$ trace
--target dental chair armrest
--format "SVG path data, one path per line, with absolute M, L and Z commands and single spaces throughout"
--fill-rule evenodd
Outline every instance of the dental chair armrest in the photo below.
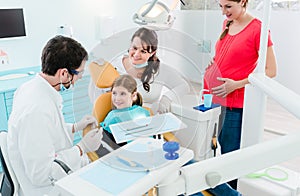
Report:
M 172 132 L 168 132 L 163 134 L 163 138 L 167 141 L 175 141 L 180 143 L 179 139 L 177 138 L 176 137 Z
M 96 152 L 88 152 L 87 154 L 89 158 L 92 162 L 98 159 L 99 159 L 99 157 Z M 89 125 L 84 129 L 83 130 L 83 136 L 89 132 L 91 129 L 92 131 L 91 125 Z

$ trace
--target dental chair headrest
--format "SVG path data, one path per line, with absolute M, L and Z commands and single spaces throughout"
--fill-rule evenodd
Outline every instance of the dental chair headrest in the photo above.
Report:
M 111 87 L 115 79 L 116 78 L 120 75 L 116 70 L 109 62 L 102 60 L 92 62 L 89 66 L 89 69 L 91 77 L 95 85 L 99 88 L 107 88 Z

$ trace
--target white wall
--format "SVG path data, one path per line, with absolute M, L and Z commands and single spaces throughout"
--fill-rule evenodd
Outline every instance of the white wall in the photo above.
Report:
M 7 66 L 0 66 L 0 71 L 14 69 L 21 67 L 35 66 L 40 65 L 40 61 L 41 51 L 46 42 L 57 33 L 57 27 L 66 24 L 73 26 L 74 36 L 87 50 L 91 50 L 99 40 L 99 33 L 97 32 L 96 24 L 99 24 L 99 17 L 107 15 L 109 16 L 113 16 L 116 23 L 115 28 L 117 32 L 120 29 L 125 29 L 133 26 L 138 27 L 132 21 L 132 14 L 147 1 L 145 0 L 139 0 L 132 4 L 132 0 L 50 0 L 52 1 L 44 0 L 40 1 L 32 0 L 28 0 L 24 1 L 20 0 L 0 0 L 0 7 L 23 7 L 25 18 L 27 36 L 23 38 L 7 39 L 0 39 L 0 49 L 4 49 L 8 53 L 10 64 Z
M 271 17 L 270 27 L 274 42 L 274 46 L 278 65 L 278 74 L 276 80 L 285 86 L 286 86 L 298 94 L 300 94 L 299 78 L 300 72 L 300 27 L 299 23 L 300 19 L 300 12 L 285 12 L 273 11 Z
M 274 45 L 274 49 L 276 57 L 278 68 L 277 75 L 275 79 L 279 82 L 285 86 L 289 88 L 298 94 L 300 94 L 300 88 L 298 84 L 298 80 L 300 71 L 300 66 L 298 65 L 300 61 L 300 57 L 299 53 L 300 49 L 300 27 L 299 23 L 300 17 L 300 12 L 294 11 L 272 11 L 270 21 L 270 29 L 272 38 Z M 251 11 L 252 14 L 260 18 L 263 14 L 261 9 L 261 11 Z
M 27 36 L 23 38 L 4 40 L 0 40 L 0 49 L 3 49 L 9 54 L 10 66 L 0 66 L 0 71 L 14 69 L 21 67 L 35 66 L 40 64 L 41 51 L 46 42 L 57 33 L 57 27 L 65 24 L 72 25 L 75 38 L 84 45 L 89 52 L 98 44 L 101 37 L 101 32 L 104 33 L 113 31 L 117 32 L 139 26 L 132 22 L 132 15 L 148 0 L 60 0 L 44 1 L 28 0 L 24 1 L 20 0 L 0 0 L 0 7 L 24 7 L 25 20 L 27 31 Z M 300 66 L 296 65 L 300 62 L 299 48 L 300 44 L 300 25 L 298 25 L 300 17 L 300 12 L 294 12 L 272 11 L 270 26 L 278 64 L 278 75 L 275 79 L 300 94 L 300 89 L 297 83 L 298 73 L 300 73 Z M 174 12 L 176 19 L 173 28 L 188 35 L 191 39 L 195 40 L 195 44 L 201 40 L 211 40 L 211 44 L 212 52 L 204 55 L 199 55 L 203 60 L 194 67 L 189 70 L 185 67 L 184 62 L 178 67 L 194 81 L 201 81 L 200 72 L 206 65 L 207 59 L 214 55 L 214 45 L 220 33 L 223 17 L 219 10 L 209 11 L 182 11 L 178 10 Z M 104 28 L 108 31 L 103 30 L 100 18 L 103 16 L 113 16 L 116 23 Z M 162 60 L 171 65 L 178 65 L 178 59 L 169 56 L 169 54 L 163 52 L 160 54 Z M 181 54 L 190 52 L 188 45 L 184 45 L 184 40 L 176 40 L 175 38 L 174 42 L 182 42 Z M 168 5 L 172 5 L 172 0 L 163 0 Z M 259 16 L 261 13 L 255 13 Z M 160 41 L 165 42 L 162 38 Z M 195 57 L 195 53 L 191 56 Z

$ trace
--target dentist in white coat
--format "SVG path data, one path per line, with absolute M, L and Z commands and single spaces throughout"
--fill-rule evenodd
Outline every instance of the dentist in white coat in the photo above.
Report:
M 84 128 L 88 125 L 92 125 L 96 127 L 97 121 L 91 116 L 87 116 L 74 125 L 65 123 L 62 113 L 62 98 L 59 91 L 63 91 L 71 87 L 82 76 L 87 58 L 87 52 L 78 42 L 70 38 L 61 36 L 57 36 L 48 41 L 42 52 L 42 72 L 18 88 L 14 96 L 13 107 L 8 124 L 8 135 L 7 139 L 8 149 L 8 153 L 11 164 L 20 185 L 19 195 L 34 196 L 39 196 L 46 195 L 52 191 L 54 182 L 59 179 L 67 175 L 68 171 L 73 171 L 78 169 L 89 163 L 86 153 L 98 149 L 102 138 L 102 129 L 93 129 L 86 135 L 82 139 L 77 145 L 73 146 L 73 136 L 75 132 Z

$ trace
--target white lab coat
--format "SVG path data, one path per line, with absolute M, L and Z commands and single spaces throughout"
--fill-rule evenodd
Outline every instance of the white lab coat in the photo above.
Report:
M 88 163 L 88 159 L 86 155 L 80 156 L 79 148 L 73 145 L 72 125 L 65 123 L 62 113 L 62 97 L 46 80 L 39 75 L 31 80 L 27 82 L 18 88 L 14 95 L 13 108 L 8 123 L 8 135 L 7 139 L 9 159 L 20 185 L 19 195 L 34 196 L 39 196 L 47 194 L 53 189 L 49 176 L 55 179 L 59 179 L 67 175 L 57 163 L 53 162 L 55 158 L 64 161 L 73 171 L 80 168 Z
M 155 75 L 153 83 L 150 83 L 150 92 L 145 91 L 142 84 L 141 79 L 135 78 L 138 87 L 137 90 L 142 96 L 144 105 L 149 107 L 156 113 L 157 106 L 162 95 L 167 96 L 171 101 L 176 103 L 180 102 L 180 98 L 190 92 L 190 86 L 187 81 L 178 71 L 171 67 L 162 63 L 160 65 L 159 71 L 157 75 Z M 110 88 L 103 89 L 97 88 L 91 78 L 89 86 L 89 96 L 92 103 L 97 99 L 97 97 L 105 92 L 110 90 Z M 121 55 L 112 62 L 112 64 L 120 74 L 127 74 L 126 70 L 122 62 L 123 56 Z M 149 81 L 152 82 L 152 79 Z

